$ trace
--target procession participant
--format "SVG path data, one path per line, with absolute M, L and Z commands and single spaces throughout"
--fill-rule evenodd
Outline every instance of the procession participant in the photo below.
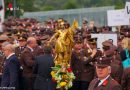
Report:
M 130 67 L 129 67 L 125 69 L 123 73 L 121 82 L 122 90 L 130 90 L 130 76 L 129 78 L 130 74 Z
M 34 85 L 34 89 L 37 90 L 53 90 L 54 88 L 54 82 L 52 81 L 51 72 L 52 71 L 51 67 L 54 67 L 54 59 L 52 55 L 52 47 L 50 46 L 44 46 L 44 50 L 43 48 L 44 52 L 44 55 L 37 56 L 36 59 L 36 63 L 34 67 L 34 73 L 36 76 L 35 82 Z
M 101 59 L 100 57 L 98 61 L 97 59 L 96 70 L 97 76 L 98 78 L 92 80 L 89 86 L 89 89 L 87 90 L 122 90 L 120 85 L 113 79 L 112 78 L 110 75 L 111 71 L 111 65 L 110 67 L 111 61 L 111 59 L 106 57 L 102 57 Z
M 24 90 L 32 90 L 33 86 L 32 88 L 34 82 L 33 81 L 34 77 L 33 76 L 33 69 L 35 64 L 35 60 L 34 49 L 37 45 L 37 42 L 35 38 L 33 37 L 28 37 L 27 42 L 27 46 L 26 47 L 21 54 L 20 61 L 21 64 L 23 68 L 23 73 L 22 74 L 23 76 Z
M 86 57 L 86 53 L 84 51 L 83 47 L 83 43 L 78 41 L 79 42 L 76 42 L 74 47 L 73 50 L 71 58 L 71 67 L 74 74 L 76 78 L 74 79 L 72 88 L 70 89 L 73 90 L 87 90 L 89 85 L 89 84 L 94 77 L 95 70 L 93 65 L 92 65 L 88 63 L 89 64 L 84 64 L 84 57 Z
M 102 43 L 103 47 L 103 56 L 105 56 L 111 58 L 112 62 L 111 65 L 112 71 L 111 69 L 111 74 L 112 78 L 118 82 L 119 83 L 121 83 L 121 80 L 123 69 L 120 56 L 117 50 L 117 47 L 112 44 L 109 40 L 107 40 Z

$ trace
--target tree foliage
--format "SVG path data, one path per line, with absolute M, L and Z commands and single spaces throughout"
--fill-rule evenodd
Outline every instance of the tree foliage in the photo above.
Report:
M 15 0 L 17 1 L 17 5 L 25 11 L 29 12 L 38 11 L 44 11 L 53 10 L 68 9 L 82 8 L 93 7 L 106 6 L 110 6 L 115 5 L 117 9 L 119 9 L 124 8 L 125 2 L 126 1 L 128 0 Z M 5 0 L 5 2 L 6 2 L 12 1 L 11 2 L 14 0 Z
M 78 7 L 76 2 L 75 2 L 72 0 L 71 0 L 67 2 L 63 5 L 63 9 L 74 9 Z

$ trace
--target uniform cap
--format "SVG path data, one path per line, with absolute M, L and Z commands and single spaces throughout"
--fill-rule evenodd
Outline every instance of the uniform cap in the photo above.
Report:
M 103 67 L 105 67 L 110 66 L 112 61 L 111 58 L 107 57 L 100 57 L 102 58 L 98 58 L 97 61 L 96 66 Z

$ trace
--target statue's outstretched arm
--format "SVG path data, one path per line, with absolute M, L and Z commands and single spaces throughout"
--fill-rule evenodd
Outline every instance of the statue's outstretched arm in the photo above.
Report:
M 58 37 L 60 33 L 58 31 L 50 38 L 49 43 L 50 43 L 56 38 Z

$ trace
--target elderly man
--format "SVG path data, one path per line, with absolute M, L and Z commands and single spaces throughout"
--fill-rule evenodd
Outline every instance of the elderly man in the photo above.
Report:
M 13 90 L 11 89 L 19 90 L 19 79 L 20 65 L 19 61 L 14 52 L 14 48 L 13 45 L 8 43 L 9 44 L 5 43 L 1 46 L 3 46 L 2 49 L 6 57 L 6 59 L 4 63 L 3 70 L 2 79 L 1 83 L 1 87 L 5 90 L 8 89 Z
M 23 51 L 22 52 L 20 58 L 21 65 L 23 69 L 23 76 L 24 90 L 32 90 L 33 82 L 33 70 L 35 63 L 35 55 L 32 53 L 34 53 L 34 49 L 37 45 L 36 39 L 33 37 L 29 37 L 27 40 L 27 45 Z
M 110 75 L 111 71 L 111 65 L 110 67 L 111 61 L 111 59 L 106 57 L 102 57 L 104 58 L 101 58 L 97 61 L 96 68 L 97 77 L 99 77 L 93 80 L 92 81 L 89 86 L 89 89 L 87 90 L 121 90 L 121 86 L 113 79 L 112 78 Z
M 121 63 L 121 59 L 117 50 L 117 47 L 113 45 L 111 41 L 109 40 L 107 40 L 102 43 L 103 47 L 103 56 L 110 57 L 111 57 L 112 62 L 111 65 L 112 70 L 111 73 L 111 77 L 115 80 L 120 84 L 121 83 L 121 79 L 123 71 L 123 68 Z

